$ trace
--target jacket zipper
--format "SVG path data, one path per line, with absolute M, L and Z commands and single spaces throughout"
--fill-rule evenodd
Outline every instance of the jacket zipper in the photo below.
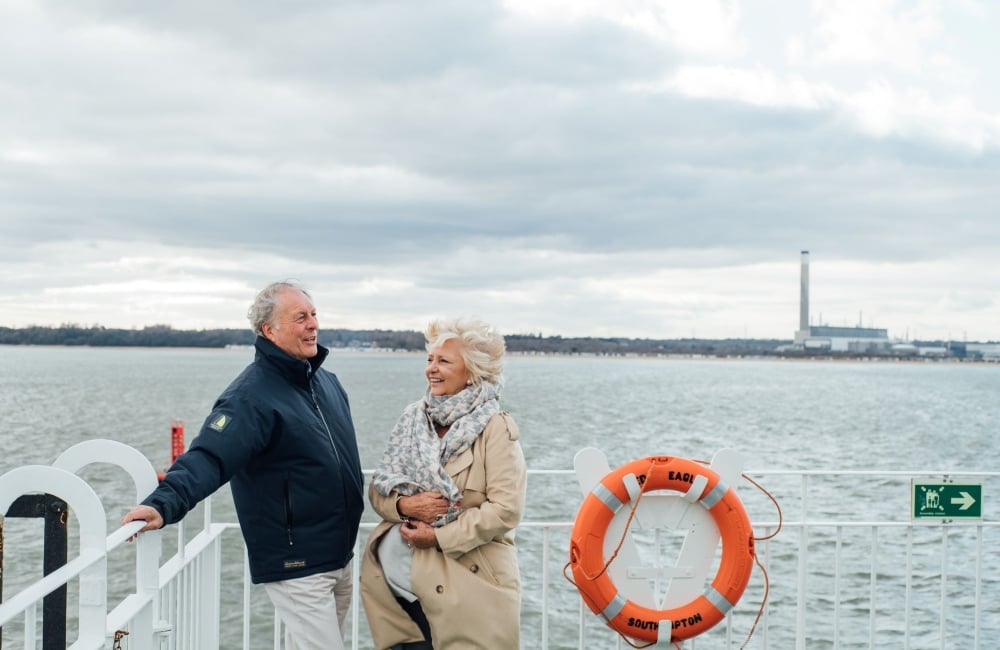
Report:
M 333 438 L 332 433 L 319 404 L 312 382 L 310 382 L 310 392 L 312 401 L 324 428 L 339 466 L 343 466 L 339 453 Z

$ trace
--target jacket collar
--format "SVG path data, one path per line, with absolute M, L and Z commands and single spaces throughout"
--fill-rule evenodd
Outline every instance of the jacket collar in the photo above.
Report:
M 318 344 L 318 351 L 315 356 L 307 360 L 300 360 L 286 353 L 264 336 L 258 335 L 255 341 L 256 356 L 255 361 L 259 363 L 267 363 L 290 381 L 304 385 L 308 383 L 311 378 L 319 368 L 329 353 L 329 349 Z

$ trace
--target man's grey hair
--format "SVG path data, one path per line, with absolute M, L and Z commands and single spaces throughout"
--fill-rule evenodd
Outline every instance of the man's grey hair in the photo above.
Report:
M 311 296 L 305 288 L 294 280 L 284 280 L 271 283 L 261 290 L 248 310 L 247 316 L 254 334 L 263 336 L 262 326 L 266 323 L 277 329 L 277 325 L 274 321 L 274 315 L 278 294 L 289 289 L 299 291 L 311 300 Z

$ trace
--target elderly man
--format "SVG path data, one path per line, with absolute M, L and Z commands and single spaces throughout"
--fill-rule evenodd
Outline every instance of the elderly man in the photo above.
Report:
M 320 367 L 330 351 L 318 344 L 318 319 L 310 295 L 295 282 L 275 282 L 260 291 L 247 315 L 257 336 L 255 360 L 223 391 L 187 452 L 180 456 L 154 492 L 124 516 L 122 523 L 140 519 L 147 522 L 140 532 L 177 522 L 198 503 L 229 480 L 236 509 L 248 551 L 252 582 L 263 584 L 286 628 L 285 647 L 289 650 L 343 649 L 343 624 L 352 596 L 351 562 L 363 507 L 363 477 L 347 395 L 335 374 Z

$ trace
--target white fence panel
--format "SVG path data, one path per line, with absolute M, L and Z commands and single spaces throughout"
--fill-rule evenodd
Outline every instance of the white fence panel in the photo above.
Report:
M 1000 580 L 990 568 L 1000 565 L 1000 520 L 985 506 L 980 519 L 911 521 L 911 480 L 980 481 L 983 495 L 1000 494 L 1000 473 L 914 472 L 751 471 L 746 474 L 767 488 L 782 507 L 781 533 L 756 545 L 763 570 L 756 568 L 742 600 L 722 624 L 682 644 L 685 650 L 773 649 L 910 648 L 922 650 L 983 650 L 1000 647 Z M 282 632 L 261 589 L 250 584 L 242 538 L 235 522 L 214 523 L 210 499 L 204 508 L 205 525 L 189 539 L 187 520 L 176 526 L 177 552 L 161 562 L 161 532 L 143 534 L 134 546 L 124 542 L 142 525 L 136 522 L 107 534 L 106 513 L 95 491 L 75 473 L 92 462 L 116 463 L 132 478 L 138 500 L 156 485 L 153 467 L 133 449 L 110 441 L 90 441 L 66 451 L 54 466 L 25 466 L 0 476 L 0 513 L 22 494 L 45 492 L 66 500 L 80 525 L 79 553 L 58 571 L 32 582 L 0 604 L 4 645 L 35 650 L 41 645 L 39 610 L 44 596 L 63 585 L 78 583 L 77 609 L 69 612 L 78 632 L 72 648 L 84 650 L 113 647 L 117 631 L 122 650 L 280 649 Z M 626 648 L 626 644 L 587 609 L 564 573 L 573 518 L 580 499 L 573 470 L 529 470 L 528 514 L 517 534 L 522 577 L 522 645 L 526 648 Z M 777 511 L 766 496 L 745 482 L 739 489 L 760 539 L 768 536 L 780 526 Z M 124 598 L 108 607 L 108 557 L 130 547 L 135 549 L 135 571 Z M 355 597 L 345 636 L 353 649 L 372 647 L 355 580 Z M 668 533 L 639 531 L 635 539 L 667 557 L 683 540 Z M 358 538 L 360 549 L 375 523 L 367 519 Z

